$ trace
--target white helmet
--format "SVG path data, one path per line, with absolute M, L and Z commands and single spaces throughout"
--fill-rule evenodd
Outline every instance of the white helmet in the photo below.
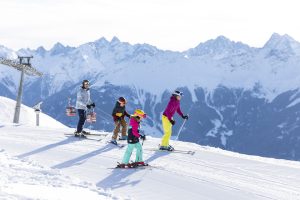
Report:
M 172 95 L 177 96 L 183 96 L 183 93 L 177 90 L 173 92 Z

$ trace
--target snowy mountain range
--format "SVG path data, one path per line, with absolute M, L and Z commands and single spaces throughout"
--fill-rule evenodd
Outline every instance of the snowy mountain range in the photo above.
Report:
M 52 49 L 47 50 L 42 47 L 35 49 L 21 49 L 16 52 L 0 45 L 0 57 L 14 58 L 18 55 L 33 55 L 32 65 L 45 74 L 42 78 L 26 77 L 23 102 L 28 105 L 33 105 L 42 100 L 42 107 L 43 111 L 63 123 L 74 127 L 78 119 L 65 117 L 65 108 L 67 104 L 67 98 L 71 97 L 74 105 L 77 89 L 83 79 L 89 79 L 92 85 L 91 90 L 92 97 L 97 106 L 98 120 L 91 128 L 112 131 L 113 125 L 110 114 L 116 99 L 120 96 L 125 96 L 129 102 L 127 106 L 128 111 L 132 113 L 135 108 L 143 108 L 149 116 L 144 125 L 149 135 L 158 136 L 162 134 L 160 117 L 173 90 L 180 89 L 185 93 L 181 103 L 183 112 L 190 115 L 190 120 L 186 124 L 180 136 L 180 140 L 218 147 L 224 149 L 243 153 L 296 160 L 300 160 L 300 125 L 299 121 L 300 117 L 300 72 L 300 43 L 287 35 L 281 35 L 274 33 L 262 48 L 254 48 L 240 42 L 234 42 L 223 36 L 200 44 L 196 47 L 183 52 L 164 51 L 147 44 L 131 44 L 121 41 L 115 37 L 110 41 L 104 38 L 75 47 L 65 46 L 59 43 L 55 44 Z M 2 65 L 0 71 L 0 95 L 14 98 L 18 87 L 19 72 Z M 174 136 L 182 122 L 180 118 L 176 117 L 177 123 L 174 128 Z

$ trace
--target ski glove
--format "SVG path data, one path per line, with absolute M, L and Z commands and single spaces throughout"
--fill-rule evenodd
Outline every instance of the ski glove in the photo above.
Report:
M 144 140 L 146 140 L 146 135 L 141 135 L 141 139 Z
M 130 114 L 129 115 L 126 111 L 125 114 L 125 116 L 129 118 L 131 117 Z
M 171 119 L 170 122 L 173 126 L 175 124 L 175 120 Z
M 187 115 L 182 115 L 182 118 L 188 120 L 189 116 Z
M 90 109 L 95 107 L 95 103 L 91 103 L 93 104 L 89 104 L 88 103 L 87 108 Z

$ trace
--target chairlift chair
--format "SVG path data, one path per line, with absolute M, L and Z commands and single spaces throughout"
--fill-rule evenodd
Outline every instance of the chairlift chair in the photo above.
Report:
M 70 117 L 75 116 L 76 116 L 76 108 L 75 107 L 71 105 L 71 98 L 68 98 L 68 106 L 66 108 L 66 115 Z
M 86 120 L 88 123 L 95 123 L 96 121 L 96 112 L 94 112 L 94 109 L 90 109 L 87 111 L 87 115 Z

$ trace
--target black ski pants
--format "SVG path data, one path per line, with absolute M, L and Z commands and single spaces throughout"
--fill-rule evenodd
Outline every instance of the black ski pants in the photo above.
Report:
M 82 109 L 78 109 L 77 112 L 78 110 L 79 120 L 77 126 L 77 131 L 78 133 L 82 132 L 84 124 L 86 120 L 86 111 Z

